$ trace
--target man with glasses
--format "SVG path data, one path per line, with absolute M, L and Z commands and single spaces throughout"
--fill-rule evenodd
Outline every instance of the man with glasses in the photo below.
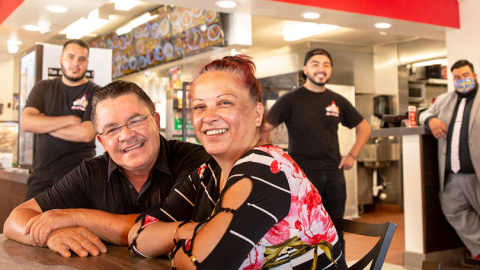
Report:
M 160 126 L 160 115 L 155 112 L 154 104 L 146 94 L 133 82 L 115 81 L 98 91 L 93 97 L 92 122 L 97 134 L 97 138 L 104 148 L 106 154 L 85 161 L 51 188 L 14 209 L 4 225 L 4 236 L 23 243 L 38 246 L 46 246 L 66 257 L 71 255 L 70 250 L 81 256 L 96 255 L 107 251 L 100 239 L 117 245 L 127 245 L 128 232 L 133 225 L 138 214 L 165 200 L 174 186 L 200 167 L 210 157 L 201 146 L 179 141 L 169 141 L 159 134 Z
M 433 105 L 427 110 L 420 114 L 419 123 L 429 128 L 434 136 L 438 139 L 438 158 L 440 185 L 440 191 L 439 196 L 442 210 L 448 220 L 472 255 L 473 259 L 480 261 L 480 146 L 477 140 L 480 136 L 480 98 L 477 94 L 478 90 L 477 75 L 474 71 L 473 64 L 466 60 L 459 60 L 451 67 L 456 91 L 445 93 L 437 97 Z

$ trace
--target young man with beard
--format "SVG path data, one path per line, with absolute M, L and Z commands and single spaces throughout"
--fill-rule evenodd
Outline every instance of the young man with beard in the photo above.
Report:
M 160 133 L 160 116 L 155 110 L 155 105 L 144 91 L 134 83 L 117 80 L 100 89 L 95 94 L 92 101 L 92 114 L 91 119 L 97 133 L 97 137 L 105 151 L 104 155 L 85 160 L 49 189 L 15 208 L 5 222 L 3 233 L 5 237 L 29 245 L 44 246 L 68 258 L 72 251 L 80 256 L 97 255 L 107 250 L 101 240 L 120 245 L 127 245 L 128 234 L 138 215 L 165 200 L 171 191 L 176 192 L 174 188 L 183 181 L 189 181 L 188 177 L 193 172 L 197 173 L 199 167 L 210 157 L 200 145 L 174 140 L 166 140 Z
M 285 122 L 288 130 L 289 141 L 288 152 L 315 186 L 320 194 L 325 208 L 330 216 L 343 218 L 346 200 L 346 185 L 343 170 L 351 170 L 356 158 L 370 136 L 370 126 L 353 106 L 342 96 L 326 88 L 325 85 L 331 77 L 333 62 L 329 53 L 323 49 L 314 49 L 306 53 L 302 75 L 307 79 L 304 85 L 281 96 L 269 111 L 269 122 L 274 126 Z M 340 123 L 349 128 L 357 128 L 356 140 L 348 155 L 342 157 L 339 150 L 338 133 L 338 127 Z M 338 232 L 343 249 L 345 246 L 343 232 Z
M 440 185 L 439 197 L 443 213 L 471 253 L 473 258 L 480 261 L 480 145 L 477 140 L 480 135 L 480 97 L 477 93 L 478 89 L 477 75 L 474 71 L 473 64 L 466 60 L 459 60 L 451 67 L 456 91 L 445 93 L 437 97 L 433 105 L 427 110 L 420 114 L 419 122 L 430 129 L 434 137 L 438 139 L 438 158 Z
M 90 118 L 91 112 L 91 100 L 93 95 L 100 87 L 87 79 L 85 75 L 87 70 L 89 53 L 89 46 L 83 40 L 69 40 L 64 45 L 62 54 L 59 58 L 63 77 L 50 80 L 43 80 L 35 84 L 29 96 L 22 115 L 21 126 L 22 131 L 36 133 L 35 155 L 34 156 L 32 173 L 27 181 L 28 189 L 25 199 L 26 201 L 46 190 L 81 163 L 84 158 L 92 158 L 95 154 L 95 144 L 94 140 L 95 134 Z

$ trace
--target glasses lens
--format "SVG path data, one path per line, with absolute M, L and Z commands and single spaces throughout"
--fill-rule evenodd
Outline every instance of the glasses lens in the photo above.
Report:
M 106 136 L 110 136 L 108 137 L 114 136 L 120 133 L 120 128 L 117 127 L 115 128 L 110 129 L 103 134 Z

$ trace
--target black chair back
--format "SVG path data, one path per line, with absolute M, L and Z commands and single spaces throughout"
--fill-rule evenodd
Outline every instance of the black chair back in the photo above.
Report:
M 356 270 L 365 269 L 371 261 L 371 270 L 380 270 L 382 267 L 388 250 L 396 228 L 396 224 L 387 221 L 386 223 L 380 224 L 367 223 L 349 220 L 335 217 L 331 217 L 332 220 L 337 230 L 354 234 L 375 237 L 380 237 L 374 247 L 363 257 L 349 268 L 351 270 Z

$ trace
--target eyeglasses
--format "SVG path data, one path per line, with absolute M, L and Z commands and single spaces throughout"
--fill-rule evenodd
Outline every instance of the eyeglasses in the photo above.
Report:
M 102 133 L 98 133 L 99 136 L 110 137 L 114 137 L 120 134 L 121 130 L 121 128 L 125 126 L 126 127 L 130 130 L 137 130 L 142 128 L 146 126 L 147 124 L 146 120 L 147 118 L 155 113 L 155 111 L 145 116 L 140 116 L 133 119 L 128 123 L 126 124 L 115 127 L 110 128 L 106 130 L 106 131 Z

